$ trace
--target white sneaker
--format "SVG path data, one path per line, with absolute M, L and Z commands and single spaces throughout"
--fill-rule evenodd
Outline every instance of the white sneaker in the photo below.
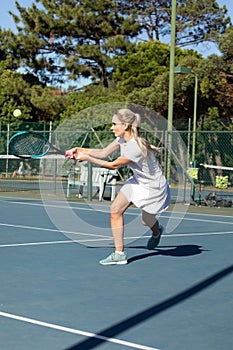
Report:
M 111 254 L 106 258 L 98 262 L 102 265 L 122 265 L 127 264 L 127 257 L 126 253 L 122 254 L 116 253 L 118 252 L 114 252 Z

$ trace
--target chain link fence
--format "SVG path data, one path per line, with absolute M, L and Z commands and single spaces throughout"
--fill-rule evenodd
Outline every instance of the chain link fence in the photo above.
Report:
M 156 132 L 142 132 L 142 136 L 146 137 L 152 144 L 158 148 L 156 155 L 165 173 L 169 179 L 172 194 L 172 198 L 184 203 L 193 203 L 209 205 L 208 201 L 208 197 L 212 192 L 225 200 L 231 200 L 233 196 L 233 133 L 220 131 L 199 131 L 195 133 L 195 144 L 193 144 L 193 132 L 181 131 L 177 131 L 171 132 L 171 137 L 172 143 L 168 145 L 168 132 L 156 130 Z M 42 133 L 56 145 L 57 141 L 56 128 L 56 124 L 22 122 L 17 125 L 2 124 L 0 130 L 0 171 L 1 183 L 0 190 L 3 191 L 3 182 L 10 179 L 12 188 L 19 186 L 19 177 L 12 178 L 12 176 L 19 165 L 19 159 L 12 158 L 8 153 L 8 142 L 10 137 L 16 132 L 26 130 L 31 130 Z M 23 181 L 35 181 L 40 177 L 48 179 L 55 184 L 57 177 L 62 177 L 65 184 L 67 180 L 67 174 L 74 165 L 66 162 L 61 159 L 55 159 L 49 163 L 42 159 L 40 160 L 35 159 L 27 161 L 28 172 Z M 109 130 L 111 126 L 106 126 L 105 128 L 95 129 L 91 127 L 83 131 L 78 131 L 73 143 L 70 147 L 77 145 L 85 147 L 101 148 L 105 146 L 115 138 Z M 123 182 L 130 174 L 129 168 L 125 167 L 119 170 L 119 187 Z M 113 153 L 112 159 L 118 155 Z M 192 154 L 195 154 L 195 159 L 192 159 Z M 169 168 L 168 169 L 168 156 L 169 158 Z M 63 133 L 68 135 L 69 131 Z M 192 151 L 195 146 L 195 152 Z

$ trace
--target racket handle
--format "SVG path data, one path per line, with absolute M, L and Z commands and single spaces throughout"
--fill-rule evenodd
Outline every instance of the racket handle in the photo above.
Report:
M 65 157 L 69 157 L 73 154 L 71 152 L 67 151 L 65 153 Z
M 65 157 L 69 157 L 72 156 L 72 153 L 68 151 L 65 152 Z M 77 151 L 75 154 L 77 155 Z

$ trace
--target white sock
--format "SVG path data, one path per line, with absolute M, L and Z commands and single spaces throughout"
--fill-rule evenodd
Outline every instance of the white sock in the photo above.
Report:
M 124 255 L 125 253 L 121 251 L 117 251 L 117 250 L 114 252 L 120 255 Z

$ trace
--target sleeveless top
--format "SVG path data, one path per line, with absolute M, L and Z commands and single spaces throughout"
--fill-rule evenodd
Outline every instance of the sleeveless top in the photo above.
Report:
M 156 214 L 166 210 L 170 203 L 170 189 L 167 181 L 162 171 L 158 161 L 152 151 L 149 152 L 147 157 L 143 157 L 142 152 L 136 140 L 133 138 L 126 143 L 123 138 L 116 138 L 120 146 L 120 151 L 121 155 L 127 158 L 131 161 L 128 165 L 131 170 L 132 170 L 133 174 L 125 183 L 121 189 L 121 192 L 127 197 L 128 201 L 133 203 L 137 207 L 151 214 Z

